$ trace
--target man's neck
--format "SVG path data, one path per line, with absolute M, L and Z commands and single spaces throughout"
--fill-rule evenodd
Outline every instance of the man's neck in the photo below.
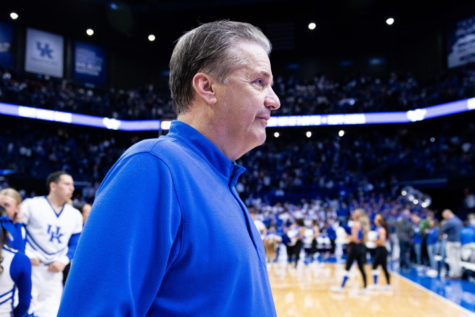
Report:
M 52 206 L 55 210 L 57 212 L 61 211 L 65 203 L 65 201 L 51 194 L 50 193 L 47 197 L 48 200 Z
M 219 126 L 215 125 L 212 121 L 208 120 L 206 116 L 203 116 L 198 113 L 193 113 L 190 111 L 184 114 L 180 114 L 177 119 L 189 125 L 198 131 L 215 145 L 229 160 L 234 161 L 243 155 L 243 151 L 239 151 L 240 147 L 238 146 L 237 142 L 229 142 L 226 137 L 223 130 Z

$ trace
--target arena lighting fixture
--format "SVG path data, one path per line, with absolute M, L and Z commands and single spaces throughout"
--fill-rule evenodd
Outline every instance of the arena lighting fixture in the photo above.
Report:
M 421 206 L 424 208 L 428 208 L 430 206 L 432 202 L 431 198 L 427 196 L 424 201 L 421 202 Z
M 88 28 L 86 31 L 86 33 L 88 36 L 92 36 L 94 34 L 94 30 L 92 28 Z
M 392 124 L 411 123 L 475 110 L 475 98 L 470 98 L 424 108 L 407 111 L 389 112 L 316 115 L 282 116 L 274 116 L 269 119 L 267 127 L 271 128 L 286 127 L 338 126 L 351 125 L 388 124 Z M 5 103 L 0 102 L 0 115 L 13 116 L 41 120 L 101 128 L 128 131 L 147 131 L 168 130 L 169 126 L 169 121 L 152 120 L 121 120 L 112 118 L 92 116 L 66 112 L 50 110 Z
M 393 25 L 395 21 L 395 19 L 391 17 L 390 17 L 386 19 L 386 24 L 389 26 Z
M 315 30 L 316 26 L 316 23 L 312 22 L 311 21 L 308 25 L 308 29 L 312 31 Z
M 434 143 L 436 141 L 435 137 L 431 137 L 430 140 L 431 143 Z
M 274 132 L 274 134 L 273 134 L 275 138 L 279 138 L 280 134 L 279 132 Z
M 411 186 L 405 186 L 401 191 L 401 195 L 407 198 L 411 203 L 415 205 L 419 205 L 423 208 L 427 208 L 431 205 L 432 201 L 431 197 L 426 194 L 423 193 L 417 189 Z
M 114 2 L 111 2 L 109 6 L 112 10 L 117 10 L 118 9 L 118 5 Z
M 306 133 L 306 137 L 309 138 L 311 138 L 312 134 L 312 132 L 311 131 L 307 131 Z
M 338 137 L 343 137 L 345 135 L 345 131 L 343 130 L 339 130 L 338 135 L 340 136 Z
M 153 34 L 149 34 L 148 37 L 148 41 L 153 42 L 156 40 L 156 36 Z
M 13 20 L 17 20 L 19 17 L 19 15 L 15 12 L 11 12 L 10 14 L 10 18 Z

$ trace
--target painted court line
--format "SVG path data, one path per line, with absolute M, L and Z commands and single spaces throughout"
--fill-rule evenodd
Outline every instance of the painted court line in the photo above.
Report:
M 391 273 L 396 275 L 400 277 L 407 282 L 413 285 L 417 288 L 421 289 L 443 300 L 447 303 L 457 308 L 463 312 L 473 316 L 475 316 L 475 313 L 459 305 L 444 297 L 439 294 L 435 293 L 434 291 L 427 288 L 413 281 L 408 278 L 401 275 L 397 272 L 392 271 Z

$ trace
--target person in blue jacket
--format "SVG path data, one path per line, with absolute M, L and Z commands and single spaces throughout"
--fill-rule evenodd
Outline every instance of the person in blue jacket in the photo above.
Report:
M 16 227 L 8 216 L 4 207 L 0 206 L 0 243 L 2 247 L 0 250 L 0 316 L 12 316 L 19 317 L 26 316 L 30 305 L 32 284 L 31 279 L 31 264 L 29 259 L 25 254 L 13 249 L 9 246 L 9 242 L 8 235 L 12 232 L 16 232 Z M 15 304 L 15 296 L 18 292 L 18 302 Z
M 170 88 L 178 118 L 172 122 L 168 135 L 139 142 L 127 150 L 112 167 L 101 184 L 83 232 L 65 289 L 58 316 L 241 316 L 276 316 L 267 270 L 263 243 L 244 204 L 235 188 L 238 178 L 245 170 L 234 162 L 251 149 L 263 143 L 266 137 L 266 126 L 272 111 L 280 107 L 279 99 L 272 89 L 273 78 L 269 58 L 270 42 L 259 29 L 247 23 L 228 21 L 217 21 L 204 24 L 184 34 L 177 42 L 170 61 Z

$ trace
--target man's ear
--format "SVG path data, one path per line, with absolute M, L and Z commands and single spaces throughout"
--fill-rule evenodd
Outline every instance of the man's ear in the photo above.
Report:
M 216 103 L 217 99 L 213 87 L 213 83 L 214 79 L 207 74 L 201 72 L 194 75 L 192 82 L 196 97 L 203 99 L 206 103 L 212 105 Z

